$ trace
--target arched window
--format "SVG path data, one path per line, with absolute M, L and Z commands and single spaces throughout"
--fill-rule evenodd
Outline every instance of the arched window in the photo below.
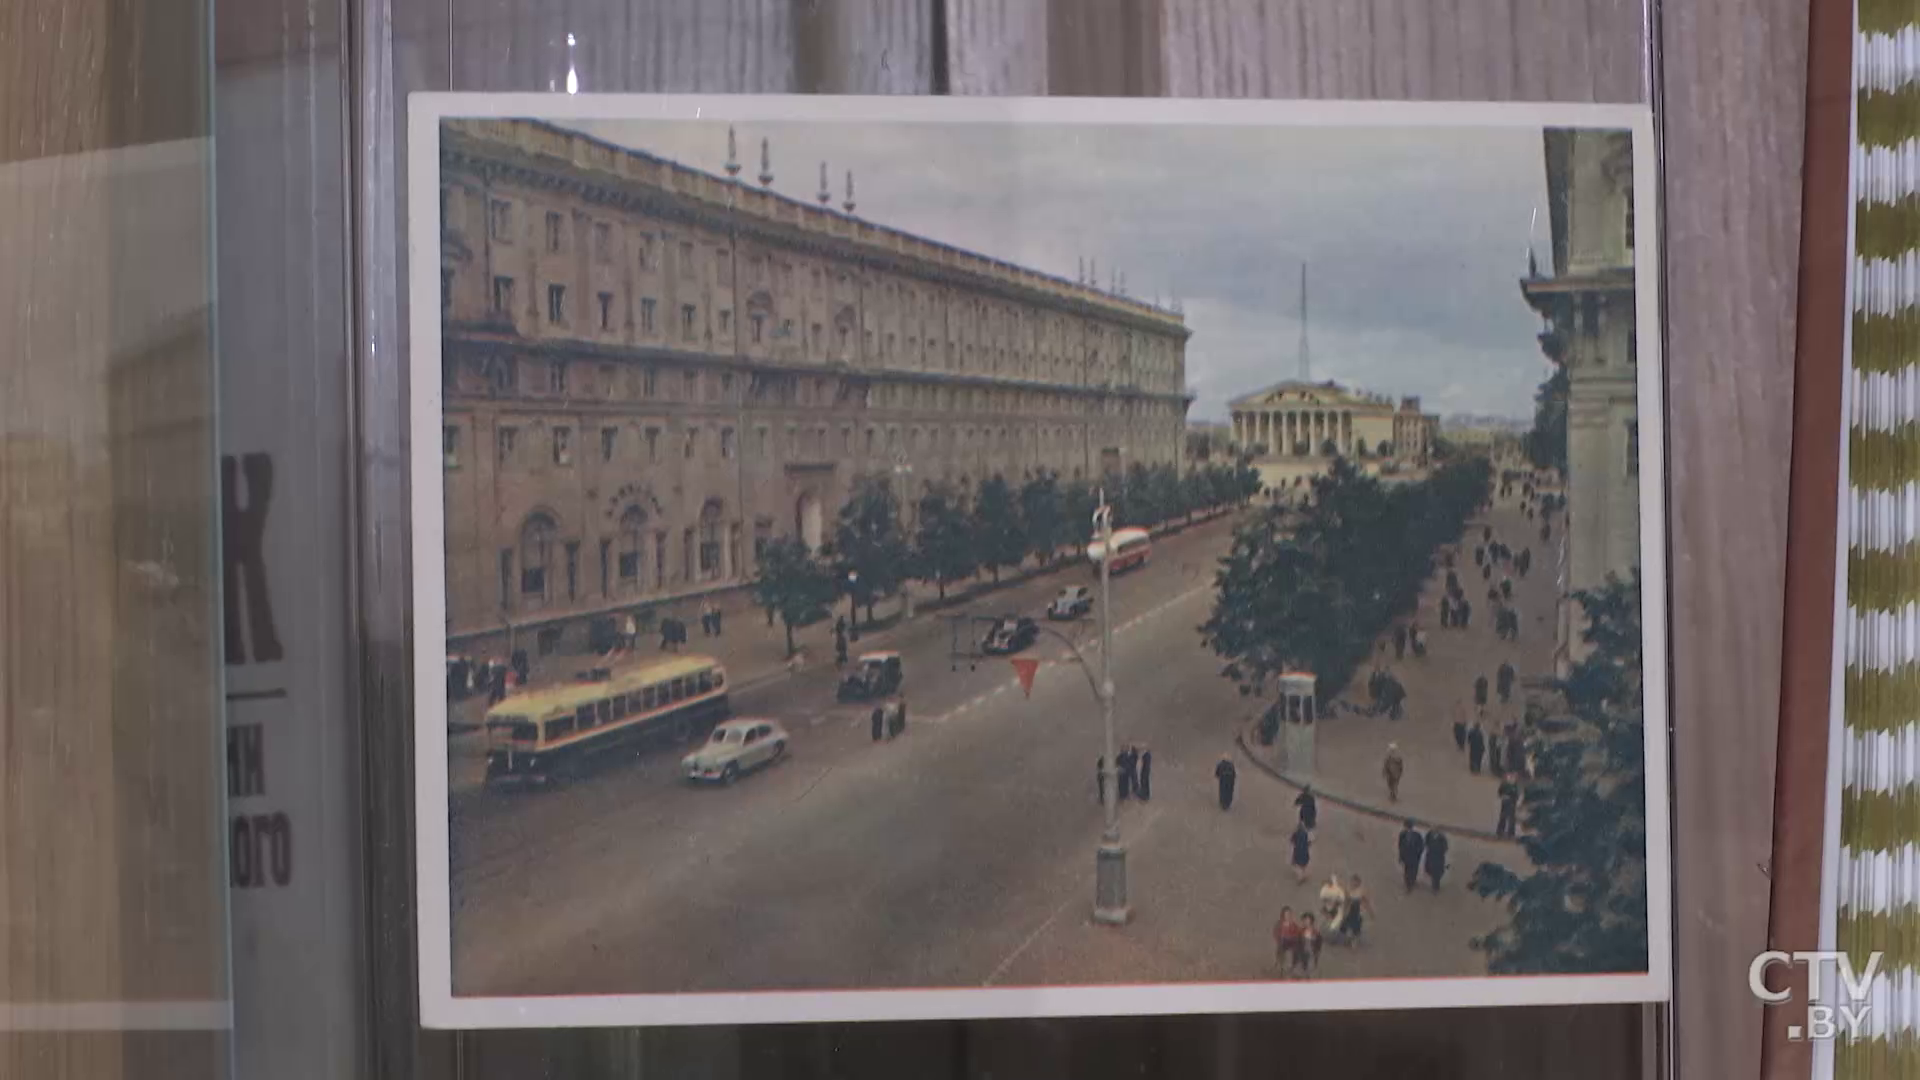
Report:
M 528 517 L 522 527 L 520 535 L 521 593 L 524 601 L 541 602 L 548 598 L 549 570 L 551 566 L 553 544 L 558 525 L 545 513 L 537 512 Z
M 642 555 L 645 529 L 648 519 L 644 510 L 637 505 L 625 509 L 619 521 L 618 550 L 618 573 L 620 588 L 624 591 L 637 591 L 640 587 Z
M 721 543 L 721 529 L 724 510 L 720 500 L 714 499 L 706 502 L 699 515 L 698 571 L 702 581 L 717 578 L 722 574 Z

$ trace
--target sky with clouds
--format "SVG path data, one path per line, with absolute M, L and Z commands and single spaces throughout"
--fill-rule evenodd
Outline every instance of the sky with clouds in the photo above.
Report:
M 776 192 L 807 200 L 818 190 L 820 162 L 828 164 L 837 206 L 852 168 L 859 217 L 1072 279 L 1083 257 L 1097 265 L 1102 284 L 1121 270 L 1131 296 L 1181 300 L 1192 335 L 1187 349 L 1187 379 L 1196 394 L 1191 419 L 1223 420 L 1226 400 L 1298 372 L 1300 265 L 1308 264 L 1312 375 L 1391 395 L 1420 395 L 1426 411 L 1531 417 L 1533 391 L 1548 369 L 1535 340 L 1539 322 L 1518 293 L 1531 231 L 1544 252 L 1547 226 L 1542 141 L 1539 128 L 1188 127 L 1165 125 L 806 122 L 738 123 L 739 153 L 749 176 L 758 172 L 761 138 L 769 138 Z M 575 120 L 568 127 L 718 173 L 727 160 L 725 123 Z

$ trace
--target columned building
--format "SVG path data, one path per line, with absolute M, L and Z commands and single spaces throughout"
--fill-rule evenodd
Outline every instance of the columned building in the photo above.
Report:
M 1420 397 L 1404 397 L 1393 417 L 1393 456 L 1401 461 L 1424 466 L 1430 462 L 1438 424 L 1437 417 L 1422 413 Z
M 1545 132 L 1545 161 L 1550 210 L 1552 255 L 1549 274 L 1534 265 L 1521 285 L 1526 300 L 1544 318 L 1540 342 L 1547 357 L 1567 370 L 1569 380 L 1565 542 L 1566 592 L 1561 632 L 1565 660 L 1577 659 L 1584 647 L 1571 593 L 1603 584 L 1608 575 L 1627 576 L 1640 561 L 1639 464 L 1634 276 L 1634 208 L 1631 138 L 1626 132 L 1562 129 Z
M 775 537 L 794 536 L 816 548 L 831 537 L 839 509 L 859 477 L 886 476 L 907 505 L 935 481 L 970 489 L 996 473 L 1015 483 L 1042 469 L 1072 480 L 1141 463 L 1179 463 L 1188 404 L 1180 314 L 855 218 L 851 182 L 839 207 L 825 189 L 812 201 L 776 195 L 765 144 L 757 177 L 711 174 L 546 124 L 520 120 L 446 121 L 441 144 L 443 379 L 448 631 L 457 644 L 530 629 L 544 649 L 592 617 L 749 581 L 759 549 Z
M 1403 429 L 1403 415 L 1390 398 L 1346 388 L 1332 381 L 1312 382 L 1293 380 L 1281 382 L 1229 402 L 1234 441 L 1243 448 L 1253 449 L 1262 460 L 1323 458 L 1336 454 L 1353 459 L 1407 457 L 1423 443 L 1419 434 Z M 1411 399 L 1415 417 L 1419 417 L 1417 399 Z

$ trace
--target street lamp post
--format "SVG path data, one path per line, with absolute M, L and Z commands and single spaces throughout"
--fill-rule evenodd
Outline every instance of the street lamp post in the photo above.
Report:
M 849 640 L 855 641 L 859 640 L 859 627 L 857 586 L 858 578 L 857 571 L 849 570 L 847 576 L 849 599 Z
M 1114 719 L 1115 688 L 1112 677 L 1112 626 L 1110 596 L 1110 567 L 1112 548 L 1112 511 L 1101 488 L 1099 505 L 1095 512 L 1093 522 L 1101 543 L 1100 576 L 1100 602 L 1102 669 L 1099 692 L 1103 716 L 1106 778 L 1102 786 L 1104 793 L 1105 827 L 1096 851 L 1096 890 L 1094 912 L 1094 921 L 1112 925 L 1125 924 L 1130 916 L 1126 875 L 1126 849 L 1121 840 L 1118 821 L 1117 752 Z

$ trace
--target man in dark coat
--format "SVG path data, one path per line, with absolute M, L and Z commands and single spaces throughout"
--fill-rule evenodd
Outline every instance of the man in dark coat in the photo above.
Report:
M 885 733 L 885 713 L 883 707 L 876 705 L 871 712 L 871 739 L 876 742 L 880 741 Z
M 844 616 L 837 618 L 834 627 L 834 639 L 836 666 L 844 666 L 848 658 L 848 640 L 846 624 Z
M 1491 542 L 1493 533 L 1493 531 L 1490 526 L 1484 526 L 1482 537 L 1484 542 Z
M 1503 661 L 1497 670 L 1496 679 L 1497 693 L 1502 703 L 1509 702 L 1515 679 L 1517 673 L 1510 662 Z
M 1467 737 L 1467 745 L 1470 771 L 1476 775 L 1481 772 L 1486 746 L 1486 735 L 1480 723 L 1477 719 L 1470 728 Z
M 1104 807 L 1105 801 L 1107 777 L 1107 768 L 1104 756 L 1100 756 L 1096 762 L 1096 778 L 1097 800 Z
M 1496 775 L 1504 775 L 1504 759 L 1502 755 L 1502 736 L 1499 732 L 1489 731 L 1487 735 L 1487 762 L 1490 772 Z
M 1232 804 L 1237 777 L 1237 771 L 1230 757 L 1223 756 L 1215 768 L 1220 808 L 1224 811 L 1229 810 Z
M 1396 659 L 1404 659 L 1408 641 L 1407 627 L 1403 624 L 1395 626 L 1394 644 Z
M 1456 603 L 1456 625 L 1464 628 L 1470 626 L 1472 607 L 1471 603 L 1463 598 L 1457 598 Z
M 530 679 L 530 665 L 528 655 L 524 649 L 515 649 L 511 657 L 511 666 L 523 687 Z
M 489 704 L 497 704 L 505 699 L 506 691 L 507 667 L 495 663 L 490 665 L 490 671 Z
M 1408 819 L 1398 837 L 1398 859 L 1403 871 L 1403 879 L 1406 892 L 1411 893 L 1417 884 L 1425 848 L 1425 839 L 1412 819 Z
M 1137 778 L 1137 760 L 1131 746 L 1119 751 L 1116 758 L 1119 773 L 1118 784 L 1118 797 L 1122 802 L 1134 796 Z
M 1152 754 L 1150 749 L 1141 749 L 1136 752 L 1138 756 L 1137 773 L 1137 795 L 1142 802 L 1150 801 L 1151 791 Z
M 1488 681 L 1484 674 L 1476 677 L 1474 684 L 1474 702 L 1476 706 L 1484 707 L 1488 702 Z
M 1452 726 L 1454 740 L 1458 749 L 1462 751 L 1466 750 L 1467 734 L 1467 724 L 1464 704 L 1456 703 L 1456 710 Z
M 1440 828 L 1436 827 L 1429 831 L 1425 839 L 1424 861 L 1426 873 L 1431 882 L 1433 890 L 1438 893 L 1442 878 L 1447 868 L 1447 859 L 1449 840 Z
M 1301 826 L 1310 831 L 1317 827 L 1317 801 L 1310 786 L 1303 788 L 1294 801 L 1299 813 L 1299 822 Z
M 1485 546 L 1476 546 L 1474 554 L 1475 565 L 1484 567 L 1487 553 Z
M 1506 744 L 1507 765 L 1506 772 L 1511 775 L 1520 776 L 1525 775 L 1526 765 L 1526 744 L 1517 733 L 1509 734 Z
M 1517 830 L 1517 809 L 1520 793 L 1519 785 L 1510 777 L 1499 785 L 1499 815 L 1496 827 L 1496 835 L 1505 838 L 1515 837 Z

